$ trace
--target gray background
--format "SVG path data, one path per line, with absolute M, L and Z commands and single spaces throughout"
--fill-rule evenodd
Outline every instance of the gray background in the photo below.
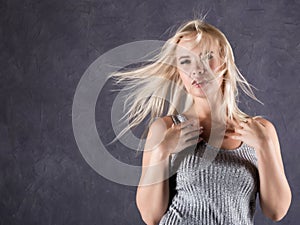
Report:
M 234 49 L 237 65 L 249 82 L 259 89 L 255 92 L 258 98 L 266 104 L 264 106 L 245 97 L 240 107 L 250 114 L 261 114 L 273 122 L 277 129 L 286 173 L 293 192 L 293 202 L 287 215 L 279 224 L 294 225 L 299 223 L 300 202 L 299 125 L 300 104 L 299 99 L 299 49 L 299 20 L 300 2 L 291 0 L 267 1 L 218 1 L 214 0 L 196 1 L 144 1 L 132 0 L 122 1 L 36 0 L 1 0 L 0 5 L 0 59 L 1 65 L 0 86 L 0 225 L 13 224 L 108 224 L 143 224 L 135 205 L 135 187 L 120 185 L 107 180 L 99 175 L 85 162 L 76 145 L 72 129 L 71 113 L 73 96 L 79 81 L 87 67 L 102 54 L 115 47 L 132 41 L 153 39 L 166 40 L 178 24 L 185 20 L 192 19 L 195 12 L 209 11 L 207 21 L 218 27 L 226 34 Z M 114 95 L 105 89 L 99 97 L 96 112 L 96 118 L 99 135 L 104 142 L 110 141 L 113 134 L 108 123 L 110 116 L 110 108 Z M 109 151 L 119 160 L 136 165 L 141 165 L 141 156 L 136 157 L 133 151 L 128 151 L 119 143 L 110 146 Z M 274 223 L 262 215 L 257 201 L 255 224 L 263 225 Z

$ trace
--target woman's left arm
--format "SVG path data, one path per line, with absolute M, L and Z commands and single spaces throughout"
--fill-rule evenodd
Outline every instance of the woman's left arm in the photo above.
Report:
M 230 136 L 234 139 L 238 139 L 246 143 L 255 149 L 258 160 L 258 166 L 260 186 L 259 194 L 260 204 L 263 213 L 269 218 L 274 221 L 279 221 L 285 216 L 290 206 L 292 198 L 292 193 L 285 175 L 283 163 L 281 155 L 280 146 L 276 130 L 273 124 L 269 121 L 263 118 L 252 118 L 244 122 L 240 123 L 240 128 L 235 129 L 235 134 Z

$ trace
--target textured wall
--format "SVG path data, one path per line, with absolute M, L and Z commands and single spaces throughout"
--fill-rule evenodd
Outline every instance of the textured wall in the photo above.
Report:
M 248 81 L 257 87 L 256 96 L 266 104 L 261 105 L 248 99 L 240 106 L 249 113 L 265 115 L 277 128 L 287 177 L 293 192 L 293 201 L 287 216 L 277 224 L 293 225 L 298 224 L 300 207 L 299 120 L 300 107 L 299 96 L 300 92 L 299 59 L 299 18 L 300 4 L 299 0 L 275 1 L 254 0 L 242 1 L 215 0 L 195 1 L 147 1 L 132 0 L 122 1 L 110 0 L 104 1 L 88 0 L 84 1 L 76 0 L 37 0 L 1 0 L 0 5 L 0 60 L 1 64 L 0 85 L 0 225 L 17 224 L 55 224 L 59 225 L 72 224 L 116 224 L 132 225 L 143 224 L 135 205 L 135 187 L 120 185 L 107 180 L 96 173 L 84 160 L 77 147 L 72 130 L 72 102 L 76 87 L 86 68 L 99 56 L 109 50 L 122 44 L 138 40 L 151 39 L 165 40 L 169 35 L 169 28 L 183 20 L 192 19 L 195 11 L 209 11 L 207 21 L 218 27 L 226 34 L 234 49 L 238 66 Z M 110 107 L 113 95 L 102 94 L 96 109 L 98 132 L 103 140 L 108 141 L 113 134 L 107 121 L 110 115 Z M 133 153 L 127 151 L 118 143 L 110 147 L 112 154 L 119 159 L 138 166 L 141 162 L 141 157 L 135 157 Z M 257 201 L 256 225 L 274 224 L 262 215 Z

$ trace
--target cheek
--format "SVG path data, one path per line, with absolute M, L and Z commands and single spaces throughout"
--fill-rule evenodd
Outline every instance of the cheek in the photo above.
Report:
M 221 66 L 222 62 L 220 60 L 214 59 L 216 60 L 211 60 L 209 64 L 212 71 L 216 72 L 221 70 L 225 68 L 224 67 L 223 65 L 222 68 L 217 68 Z
M 188 90 L 190 89 L 190 85 L 191 81 L 190 79 L 184 72 L 180 71 L 179 73 L 180 77 L 181 80 L 186 89 Z
M 211 60 L 209 63 L 209 65 L 212 71 L 215 71 L 216 67 L 217 69 L 218 63 L 216 60 Z
M 190 74 L 191 67 L 189 66 L 177 66 L 179 73 L 183 75 L 188 76 L 188 74 Z
M 188 73 L 189 75 L 188 71 L 184 68 L 181 68 L 177 67 L 177 70 L 179 74 L 180 78 L 184 84 L 190 79 Z

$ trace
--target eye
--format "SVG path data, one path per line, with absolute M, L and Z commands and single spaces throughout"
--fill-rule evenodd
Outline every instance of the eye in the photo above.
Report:
M 187 59 L 182 61 L 181 60 L 180 64 L 190 64 L 191 62 L 192 61 Z
M 213 52 L 212 51 L 208 53 L 207 54 L 207 59 L 212 59 L 213 57 Z
M 209 60 L 213 58 L 213 51 L 208 52 L 208 50 L 202 58 L 202 60 Z

